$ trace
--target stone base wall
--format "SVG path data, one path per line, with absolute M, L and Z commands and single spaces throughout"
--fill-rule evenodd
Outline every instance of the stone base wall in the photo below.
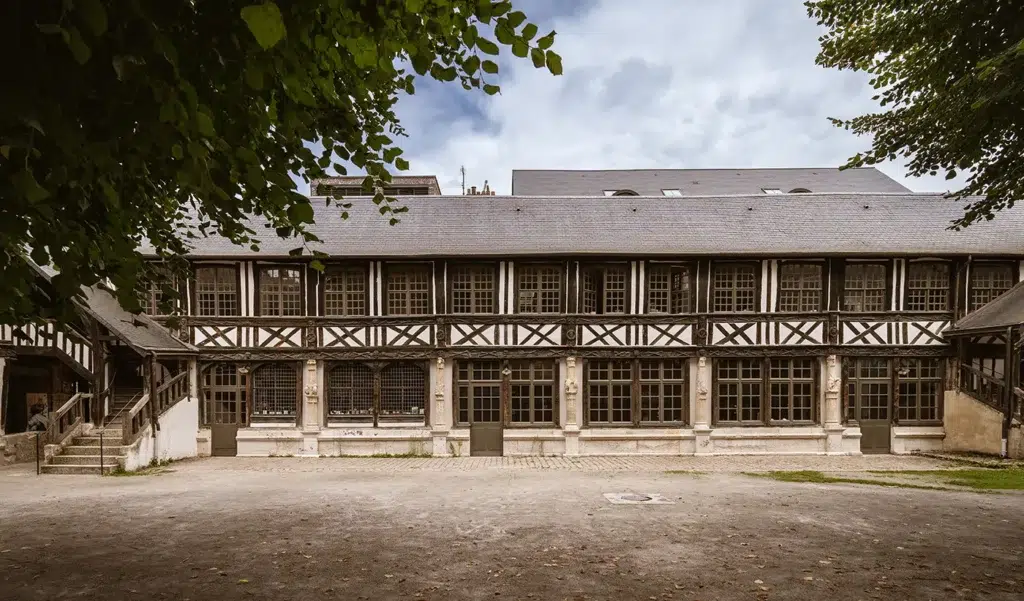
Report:
M 0 435 L 0 466 L 26 462 L 34 462 L 36 458 L 36 432 L 26 432 L 16 434 Z M 40 460 L 43 461 L 44 450 L 46 443 L 46 434 L 40 434 L 39 447 Z
M 942 450 L 949 451 L 974 452 L 996 455 L 1000 455 L 1002 451 L 1002 437 L 1003 413 L 967 395 L 955 390 L 945 392 L 944 403 L 944 423 L 946 434 Z
M 919 426 L 893 426 L 891 440 L 891 454 L 908 454 L 920 452 L 941 452 L 944 447 L 945 432 L 942 426 L 929 427 Z

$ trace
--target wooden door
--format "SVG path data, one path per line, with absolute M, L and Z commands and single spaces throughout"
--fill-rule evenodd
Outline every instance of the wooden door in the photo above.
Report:
M 471 409 L 473 418 L 470 428 L 470 456 L 502 456 L 503 450 L 502 386 L 496 383 L 492 385 L 476 386 L 474 392 Z
M 875 394 L 862 394 L 860 399 L 858 420 L 861 431 L 861 452 L 867 454 L 882 454 L 889 453 L 891 449 L 891 409 L 892 403 L 891 386 L 879 384 Z
M 211 433 L 211 456 L 237 456 L 237 433 L 239 428 L 247 425 L 249 412 L 245 376 L 239 374 L 234 364 L 221 364 L 212 366 L 204 372 L 203 389 L 207 420 Z

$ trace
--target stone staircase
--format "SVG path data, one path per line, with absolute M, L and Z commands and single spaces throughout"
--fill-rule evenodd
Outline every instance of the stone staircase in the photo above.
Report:
M 43 474 L 87 474 L 96 475 L 113 472 L 124 465 L 125 457 L 125 447 L 121 446 L 122 442 L 121 417 L 116 417 L 101 428 L 94 428 L 85 435 L 74 437 L 69 445 L 63 448 L 59 454 L 53 456 L 49 462 L 41 467 Z M 101 434 L 103 443 L 103 462 L 101 467 Z

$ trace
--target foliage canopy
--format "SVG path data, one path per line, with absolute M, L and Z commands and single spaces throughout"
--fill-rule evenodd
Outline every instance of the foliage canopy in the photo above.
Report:
M 155 273 L 138 251 L 144 241 L 178 270 L 190 237 L 213 233 L 258 250 L 257 232 L 246 226 L 245 215 L 263 217 L 282 236 L 298 235 L 307 243 L 316 240 L 304 227 L 314 220 L 309 198 L 297 190 L 291 174 L 323 178 L 329 169 L 345 175 L 344 161 L 369 174 L 365 186 L 409 167 L 395 141 L 405 134 L 393 111 L 400 93 L 413 94 L 417 74 L 495 95 L 500 47 L 559 76 L 562 60 L 552 50 L 555 32 L 538 37 L 539 29 L 507 0 L 56 0 L 10 3 L 0 10 L 3 86 L 0 105 L 0 324 L 42 317 L 70 318 L 73 298 L 82 287 L 110 281 L 123 305 L 134 311 Z M 60 273 L 52 279 L 55 297 L 45 300 L 31 269 L 20 257 L 27 253 L 36 263 L 52 265 Z M 378 193 L 373 199 L 386 220 L 403 210 Z
M 992 217 L 1024 196 L 1024 141 L 1024 3 L 1015 0 L 818 0 L 806 2 L 809 15 L 826 28 L 817 62 L 823 66 L 867 72 L 883 111 L 846 120 L 833 119 L 834 123 L 853 132 L 873 136 L 872 148 L 851 158 L 847 166 L 869 165 L 905 156 L 911 176 L 943 174 L 950 180 L 962 172 L 969 174 L 966 185 L 951 194 L 955 199 L 980 196 L 966 201 L 965 214 L 951 225 L 957 229 Z

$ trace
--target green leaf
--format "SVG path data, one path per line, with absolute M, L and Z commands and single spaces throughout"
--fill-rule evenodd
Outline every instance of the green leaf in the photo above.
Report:
M 545 66 L 545 52 L 537 48 L 533 48 L 530 52 L 531 59 L 535 68 L 541 68 Z
M 476 44 L 478 37 L 478 31 L 475 25 L 470 24 L 463 33 L 463 41 L 468 48 L 473 48 Z
M 493 42 L 486 38 L 480 37 L 477 42 L 477 46 L 480 50 L 486 54 L 490 55 L 495 56 L 499 54 L 499 49 L 497 45 Z
M 463 68 L 467 75 L 473 75 L 480 67 L 480 60 L 478 56 L 472 55 L 465 60 L 463 64 Z
M 24 169 L 15 173 L 11 178 L 13 184 L 29 202 L 33 203 L 41 201 L 49 197 L 50 193 L 38 183 L 31 171 Z
M 376 65 L 378 56 L 376 44 L 370 39 L 366 37 L 358 37 L 348 40 L 347 46 L 355 61 L 357 67 L 364 68 L 369 68 Z
M 523 28 L 521 33 L 522 37 L 526 40 L 530 40 L 534 38 L 538 32 L 538 28 L 535 24 L 529 23 Z
M 291 205 L 288 209 L 288 216 L 291 221 L 297 223 L 313 223 L 314 219 L 314 211 L 312 205 L 307 202 L 305 203 L 299 203 Z
M 79 30 L 75 27 L 71 25 L 64 33 L 64 38 L 75 60 L 80 64 L 85 64 L 91 58 L 91 50 L 84 40 Z
M 511 45 L 515 39 L 515 35 L 513 30 L 505 24 L 499 22 L 495 28 L 495 35 L 498 42 L 504 45 Z
M 492 74 L 496 74 L 499 72 L 499 68 L 497 64 L 493 61 L 489 60 L 484 60 L 482 63 L 482 69 L 485 73 Z
M 490 95 L 494 95 L 500 92 L 500 87 L 496 85 L 488 84 L 484 84 L 483 89 L 486 94 Z
M 553 45 L 556 34 L 555 30 L 550 32 L 550 33 L 537 40 L 537 45 L 540 49 L 545 50 L 549 49 Z
M 268 1 L 261 4 L 251 5 L 241 9 L 241 16 L 261 47 L 266 50 L 276 45 L 286 34 L 286 30 L 281 12 L 276 3 Z
M 246 83 L 254 90 L 262 90 L 264 86 L 263 70 L 258 65 L 250 65 L 245 69 L 245 73 L 244 75 Z
M 201 111 L 196 114 L 196 120 L 197 128 L 200 134 L 207 137 L 214 137 L 216 134 L 211 117 L 204 112 Z
M 526 19 L 526 15 L 521 11 L 514 11 L 509 13 L 507 17 L 507 21 L 509 25 L 512 29 L 517 29 Z
M 549 71 L 555 76 L 562 75 L 563 71 L 561 57 L 552 51 L 548 50 L 546 53 L 546 60 Z
M 171 148 L 171 154 L 173 158 L 179 160 L 183 158 L 183 150 L 180 144 L 173 144 Z
M 515 40 L 512 44 L 511 48 L 513 55 L 520 58 L 524 58 L 528 55 L 529 51 L 529 47 L 526 43 L 519 40 Z
M 396 169 L 400 171 L 407 171 L 409 168 L 409 164 L 407 160 L 400 157 L 395 159 L 394 164 Z
M 83 21 L 92 33 L 97 37 L 106 32 L 108 25 L 107 14 L 103 5 L 100 0 L 76 0 L 75 5 L 81 15 Z

